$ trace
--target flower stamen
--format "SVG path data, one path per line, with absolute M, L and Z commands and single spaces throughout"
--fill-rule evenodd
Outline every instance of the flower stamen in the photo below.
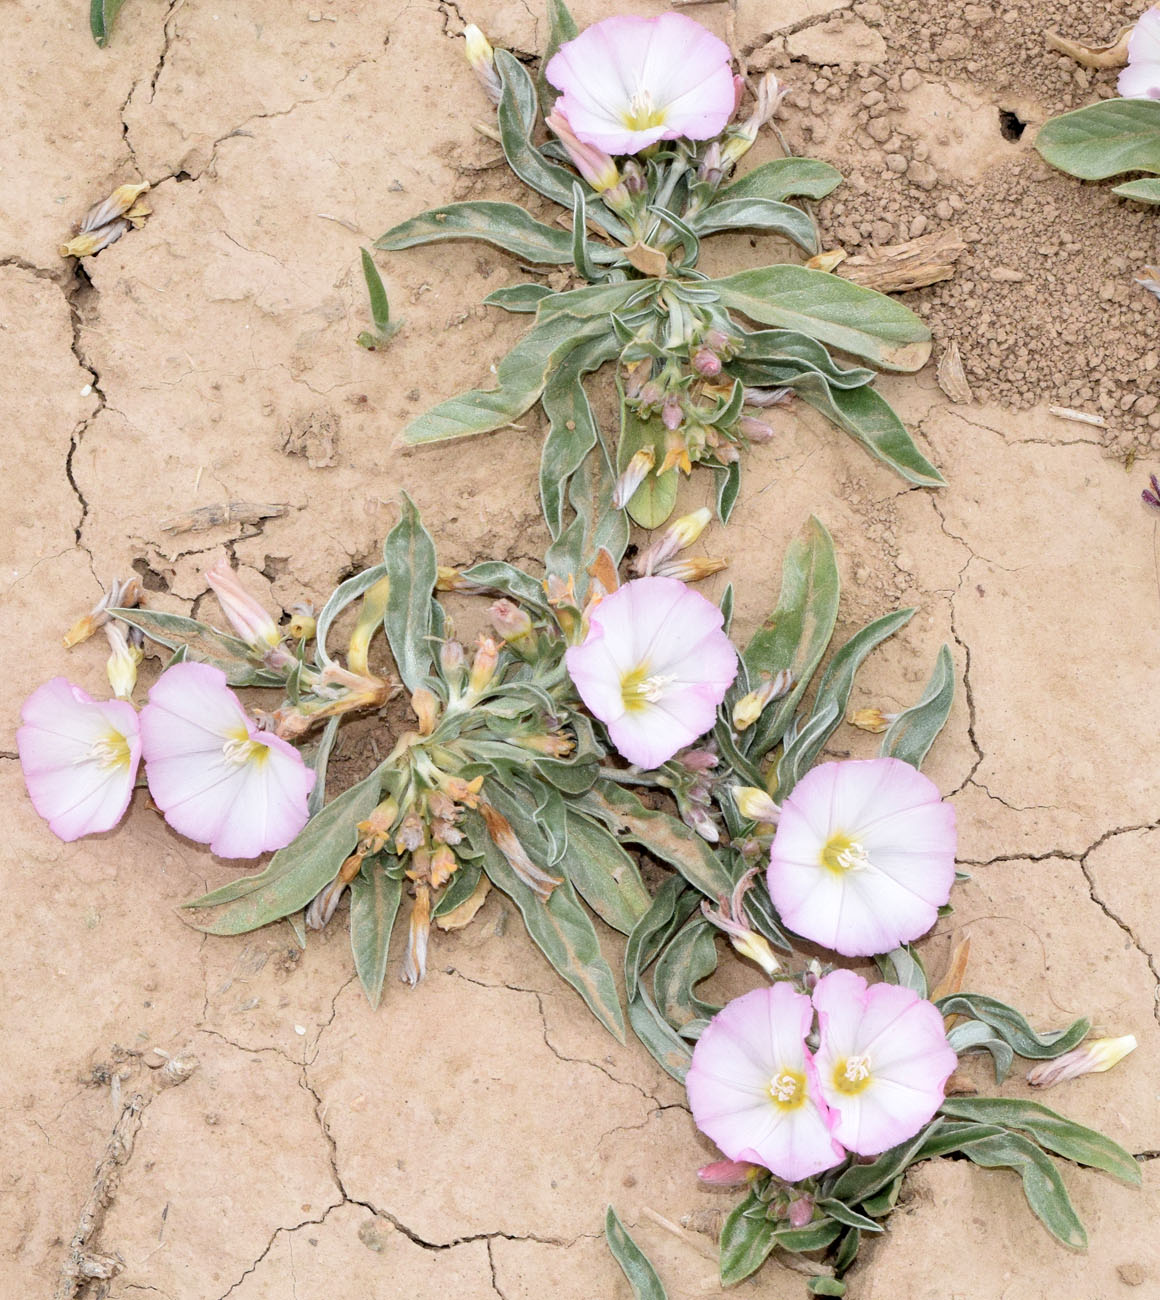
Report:
M 676 674 L 649 674 L 647 665 L 642 665 L 622 678 L 622 696 L 625 708 L 631 710 L 643 708 L 646 703 L 656 703 L 662 699 L 668 686 L 677 680 Z
M 92 745 L 88 755 L 79 757 L 74 761 L 74 765 L 91 761 L 96 763 L 101 770 L 110 771 L 128 767 L 131 760 L 129 744 L 127 738 L 120 732 L 110 729 L 106 735 Z
M 843 832 L 835 832 L 826 842 L 820 854 L 821 865 L 838 875 L 863 870 L 873 865 L 863 844 Z
M 843 1060 L 839 1060 L 835 1067 L 833 1077 L 834 1087 L 840 1092 L 846 1095 L 856 1095 L 869 1086 L 871 1079 L 870 1057 L 866 1054 L 857 1054 Z
M 805 1078 L 803 1074 L 789 1069 L 783 1069 L 771 1078 L 767 1087 L 767 1093 L 771 1101 L 779 1108 L 785 1110 L 794 1110 L 803 1105 L 806 1098 Z

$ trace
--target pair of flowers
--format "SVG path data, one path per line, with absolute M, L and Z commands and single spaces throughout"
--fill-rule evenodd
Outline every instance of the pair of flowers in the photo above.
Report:
M 933 926 L 954 882 L 955 814 L 931 781 L 908 764 L 889 758 L 821 764 L 802 778 L 779 810 L 764 798 L 777 825 L 768 872 L 769 892 L 782 919 L 795 933 L 849 957 L 881 953 L 919 937 Z M 714 726 L 717 710 L 736 674 L 738 661 L 718 608 L 676 579 L 651 577 L 629 581 L 590 610 L 587 638 L 566 652 L 567 669 L 584 703 L 606 726 L 619 754 L 645 769 L 657 768 Z
M 109 830 L 119 822 L 128 805 L 143 757 L 151 796 L 173 829 L 226 858 L 248 858 L 287 845 L 305 825 L 314 775 L 291 744 L 256 729 L 218 668 L 188 661 L 168 668 L 154 685 L 140 714 L 125 700 L 97 701 L 61 676 L 42 685 L 25 702 L 17 742 L 26 782 L 34 807 L 58 837 L 67 841 Z
M 947 1040 L 942 1017 L 934 1005 L 901 986 L 882 983 L 870 986 L 853 972 L 838 969 L 818 981 L 809 997 L 784 982 L 743 995 L 729 1003 L 708 1025 L 696 1045 L 685 1084 L 695 1124 L 735 1163 L 762 1166 L 788 1182 L 798 1182 L 839 1165 L 849 1153 L 872 1157 L 914 1136 L 936 1113 L 958 1057 Z M 816 1012 L 817 1049 L 811 1052 L 806 1041 L 813 1031 Z

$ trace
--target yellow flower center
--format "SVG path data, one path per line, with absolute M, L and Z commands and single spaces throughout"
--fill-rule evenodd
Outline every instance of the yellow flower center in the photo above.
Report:
M 227 738 L 222 747 L 223 758 L 227 764 L 239 767 L 248 762 L 264 763 L 269 756 L 270 748 L 258 741 L 252 739 L 244 727 L 239 727 Z
M 806 1082 L 804 1074 L 788 1069 L 781 1069 L 770 1081 L 766 1089 L 768 1097 L 778 1109 L 787 1111 L 802 1107 L 806 1099 Z
M 622 112 L 621 117 L 624 124 L 628 129 L 636 131 L 648 130 L 666 124 L 666 109 L 655 107 L 648 91 L 640 90 L 634 95 L 628 108 Z
M 833 1075 L 833 1085 L 840 1093 L 851 1096 L 856 1095 L 869 1086 L 872 1081 L 869 1056 L 865 1054 L 851 1056 L 836 1063 Z
M 104 736 L 92 745 L 87 761 L 94 761 L 104 770 L 114 770 L 128 767 L 130 763 L 130 748 L 127 738 L 121 733 L 111 727 Z
M 649 674 L 649 668 L 646 662 L 622 677 L 622 699 L 625 709 L 631 712 L 642 710 L 647 704 L 659 702 L 666 689 L 675 679 L 675 675 Z
M 820 855 L 820 865 L 838 875 L 864 869 L 871 865 L 869 857 L 863 845 L 844 832 L 834 832 L 822 848 Z

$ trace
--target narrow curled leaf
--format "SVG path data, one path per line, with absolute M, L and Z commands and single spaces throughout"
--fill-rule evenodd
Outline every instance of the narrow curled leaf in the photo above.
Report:
M 1009 1072 L 1014 1060 L 1014 1050 L 1006 1040 L 999 1036 L 995 1030 L 980 1019 L 959 1020 L 947 1033 L 948 1043 L 956 1053 L 961 1055 L 974 1050 L 985 1050 L 991 1054 L 997 1083 L 1002 1082 Z
M 713 927 L 701 916 L 695 915 L 670 940 L 658 958 L 654 978 L 654 988 L 659 1011 L 674 1028 L 682 1030 L 693 1021 L 709 1019 L 720 1010 L 720 1006 L 703 1002 L 694 992 L 695 987 L 715 971 L 719 962 Z
M 351 945 L 356 970 L 365 993 L 372 1007 L 379 1005 L 386 968 L 390 939 L 400 902 L 402 886 L 401 880 L 388 876 L 380 861 L 372 859 L 364 863 L 359 873 L 351 883 Z
M 1041 1104 L 1010 1098 L 947 1098 L 940 1111 L 950 1117 L 1022 1131 L 1041 1146 L 1076 1163 L 1104 1171 L 1131 1185 L 1139 1185 L 1141 1178 L 1140 1166 L 1130 1153 L 1103 1134 L 1069 1120 Z
M 237 880 L 183 905 L 188 909 L 222 907 L 211 921 L 189 921 L 194 928 L 217 935 L 234 935 L 247 932 L 304 908 L 336 875 L 343 861 L 353 850 L 358 839 L 357 824 L 366 818 L 380 800 L 381 778 L 378 770 L 340 795 L 310 820 L 292 844 L 275 852 L 264 872 Z
M 536 81 L 536 88 L 542 111 L 546 116 L 559 93 L 547 80 L 545 74 L 546 67 L 561 45 L 575 38 L 578 33 L 576 24 L 563 0 L 547 0 L 547 14 L 549 25 L 548 39 L 540 61 L 540 67 Z
M 613 1208 L 610 1204 L 606 1210 L 605 1235 L 609 1248 L 633 1289 L 634 1300 L 667 1300 L 666 1292 L 653 1266 L 627 1231 Z
M 1041 129 L 1035 141 L 1035 148 L 1049 164 L 1082 179 L 1101 179 L 1130 171 L 1160 172 L 1160 101 L 1148 98 L 1104 100 L 1048 120 Z
M 390 591 L 384 621 L 384 626 L 400 678 L 412 693 L 420 688 L 427 678 L 432 664 L 431 627 L 431 603 L 437 577 L 437 564 L 434 543 L 421 522 L 417 509 L 408 494 L 404 493 L 400 521 L 387 537 L 384 547 L 384 562 L 390 581 Z
M 954 665 L 949 646 L 944 644 L 939 651 L 934 669 L 921 698 L 916 704 L 898 714 L 883 736 L 880 752 L 882 756 L 893 757 L 920 767 L 934 740 L 945 724 L 953 701 L 954 689 Z
M 908 945 L 904 945 L 874 959 L 885 980 L 909 989 L 920 997 L 925 999 L 928 995 L 928 981 L 925 969 L 918 953 Z
M 331 594 L 318 617 L 315 630 L 316 662 L 321 669 L 333 662 L 327 650 L 326 644 L 330 628 L 340 613 L 388 573 L 385 564 L 377 564 L 345 580 Z
M 567 265 L 573 259 L 573 237 L 568 231 L 535 220 L 522 206 L 484 200 L 450 204 L 430 210 L 393 227 L 375 241 L 375 247 L 382 250 L 395 251 L 429 243 L 460 240 L 476 240 L 488 243 L 533 264 Z M 588 241 L 585 255 L 592 261 L 605 264 L 620 260 L 619 252 L 607 245 Z
M 284 677 L 265 668 L 253 656 L 245 643 L 206 624 L 182 615 L 157 610 L 116 608 L 109 613 L 140 630 L 151 639 L 175 651 L 183 652 L 183 659 L 208 664 L 222 670 L 231 686 L 282 686 Z
M 706 281 L 706 287 L 716 291 L 725 307 L 741 312 L 755 322 L 798 331 L 890 370 L 913 371 L 921 368 L 929 358 L 931 347 L 929 330 L 912 311 L 891 298 L 827 273 L 789 264 L 782 264 L 739 272 L 721 279 Z
M 545 285 L 531 282 L 527 282 L 495 289 L 484 298 L 484 304 L 498 306 L 510 313 L 534 313 L 543 299 L 552 296 L 552 290 Z
M 956 1014 L 978 1019 L 993 1028 L 1013 1049 L 1018 1055 L 1028 1059 L 1051 1059 L 1062 1055 L 1078 1045 L 1090 1030 L 1090 1021 L 1085 1018 L 1078 1019 L 1065 1029 L 1043 1033 L 1036 1032 L 1018 1011 L 990 996 L 972 993 L 959 993 L 938 1000 L 936 1004 L 943 1016 Z

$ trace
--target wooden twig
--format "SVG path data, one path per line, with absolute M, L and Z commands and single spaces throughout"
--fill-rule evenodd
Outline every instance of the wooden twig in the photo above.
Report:
M 956 260 L 967 248 L 954 227 L 901 243 L 873 249 L 866 253 L 847 258 L 838 267 L 836 273 L 849 280 L 884 293 L 897 293 L 926 286 L 950 278 L 954 273 Z

